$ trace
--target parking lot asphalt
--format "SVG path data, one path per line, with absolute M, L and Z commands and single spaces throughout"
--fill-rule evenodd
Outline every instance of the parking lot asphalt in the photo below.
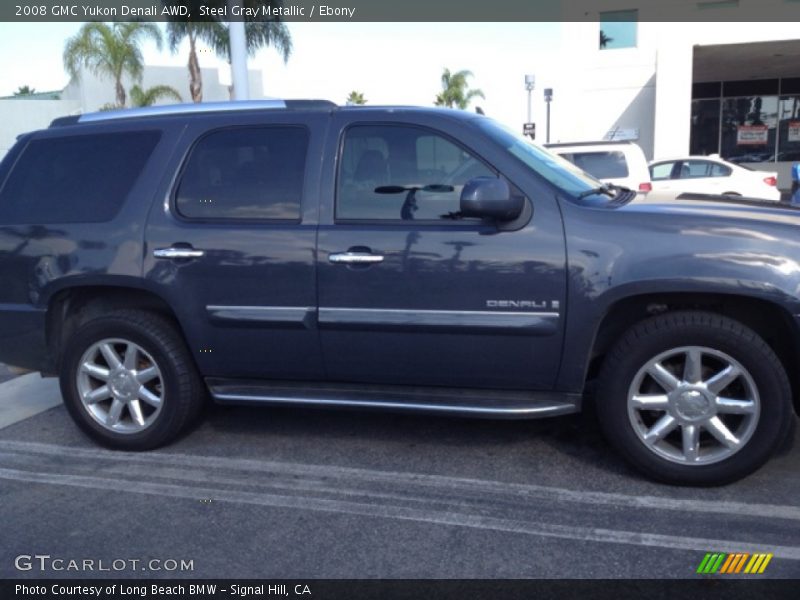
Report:
M 765 552 L 775 554 L 762 577 L 800 577 L 800 453 L 796 430 L 793 444 L 752 477 L 723 488 L 698 489 L 664 486 L 646 480 L 626 466 L 602 440 L 592 413 L 539 421 L 490 421 L 373 413 L 213 407 L 202 424 L 175 444 L 147 454 L 106 451 L 87 440 L 73 425 L 61 405 L 0 430 L 0 577 L 109 577 L 408 578 L 692 578 L 706 552 Z M 36 553 L 67 560 L 192 560 L 192 572 L 141 571 L 128 566 L 120 572 L 19 571 L 13 566 L 16 556 Z M 1 384 L 0 403 L 9 393 Z

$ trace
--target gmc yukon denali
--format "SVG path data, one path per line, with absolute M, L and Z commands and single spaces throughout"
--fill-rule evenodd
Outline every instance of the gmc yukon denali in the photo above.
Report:
M 146 450 L 172 441 L 199 417 L 205 402 L 401 410 L 489 418 L 535 418 L 579 412 L 585 395 L 593 400 L 601 427 L 612 446 L 647 476 L 670 483 L 716 486 L 741 478 L 762 465 L 787 439 L 795 420 L 793 401 L 800 390 L 800 215 L 795 209 L 703 196 L 636 198 L 632 191 L 604 184 L 483 116 L 448 109 L 339 107 L 325 101 L 273 101 L 144 108 L 60 118 L 47 129 L 21 135 L 0 166 L 0 361 L 58 376 L 65 405 L 77 425 L 97 442 L 117 449 Z

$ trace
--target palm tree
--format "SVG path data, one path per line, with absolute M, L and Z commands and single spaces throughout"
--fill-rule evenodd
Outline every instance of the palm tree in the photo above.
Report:
M 152 39 L 160 50 L 162 40 L 160 30 L 155 23 L 129 22 L 116 22 L 111 24 L 92 22 L 83 25 L 77 34 L 67 40 L 63 55 L 65 69 L 74 78 L 79 78 L 81 66 L 87 68 L 95 75 L 108 77 L 114 80 L 117 107 L 124 107 L 126 102 L 126 93 L 122 83 L 123 77 L 128 76 L 137 81 L 141 79 L 144 66 L 140 45 L 147 39 Z
M 190 91 L 193 102 L 201 102 L 203 97 L 202 86 L 202 76 L 197 56 L 196 46 L 199 41 L 209 45 L 219 57 L 230 62 L 229 29 L 226 23 L 212 21 L 210 22 L 169 22 L 167 26 L 169 45 L 172 52 L 176 52 L 182 41 L 187 38 L 189 42 L 189 55 L 188 64 L 190 83 Z M 292 51 L 291 35 L 285 23 L 276 21 L 246 21 L 245 29 L 248 52 L 252 57 L 261 47 L 274 47 L 282 56 L 286 63 Z
M 32 95 L 35 93 L 35 89 L 30 87 L 27 84 L 22 86 L 18 87 L 17 91 L 13 92 L 13 96 L 23 96 Z
M 135 107 L 142 107 L 151 106 L 160 100 L 170 98 L 180 102 L 182 101 L 180 94 L 175 88 L 165 85 L 158 85 L 145 89 L 142 88 L 138 85 L 134 85 L 130 90 L 131 105 Z
M 353 90 L 349 95 L 346 101 L 347 105 L 364 105 L 367 101 L 362 92 L 357 91 Z
M 602 30 L 600 30 L 600 48 L 602 49 L 606 48 L 608 43 L 612 42 L 615 38 L 610 37 Z
M 441 77 L 442 91 L 435 99 L 435 106 L 455 107 L 463 110 L 467 108 L 474 97 L 486 98 L 480 89 L 469 89 L 468 83 L 467 79 L 473 75 L 471 71 L 467 70 L 462 70 L 452 74 L 449 69 L 445 68 Z

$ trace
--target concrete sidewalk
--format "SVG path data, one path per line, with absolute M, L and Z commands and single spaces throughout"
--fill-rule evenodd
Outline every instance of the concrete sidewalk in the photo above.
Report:
M 38 373 L 30 373 L 15 378 L 0 384 L 0 429 L 1 429 L 62 404 L 57 378 L 42 379 Z

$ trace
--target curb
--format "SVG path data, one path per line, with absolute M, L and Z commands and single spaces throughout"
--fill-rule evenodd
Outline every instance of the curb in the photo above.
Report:
M 44 379 L 37 373 L 28 373 L 0 384 L 0 430 L 48 410 L 62 403 L 57 379 L 53 378 Z

